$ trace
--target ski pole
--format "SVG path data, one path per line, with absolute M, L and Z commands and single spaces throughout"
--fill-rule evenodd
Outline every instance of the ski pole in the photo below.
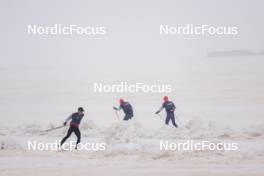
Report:
M 162 121 L 166 122 L 162 117 L 160 114 L 157 114 L 161 120 L 164 120 Z M 175 128 L 168 124 L 165 124 L 174 129 L 175 129 Z
M 47 132 L 51 131 L 65 127 L 65 125 L 61 125 L 63 126 L 60 126 L 52 128 L 42 131 L 43 132 Z
M 117 111 L 115 109 L 115 113 L 118 120 L 119 120 L 119 115 Z
M 160 114 L 157 114 L 161 120 L 162 119 L 164 121 L 165 121 Z
M 117 113 L 118 107 L 117 109 L 114 105 L 113 108 L 115 112 L 116 116 L 118 120 L 120 119 L 119 116 L 118 111 Z

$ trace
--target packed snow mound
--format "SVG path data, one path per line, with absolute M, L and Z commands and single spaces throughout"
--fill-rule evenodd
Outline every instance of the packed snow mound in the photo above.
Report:
M 264 136 L 264 125 L 254 126 L 246 129 L 234 130 L 229 127 L 220 127 L 213 121 L 207 123 L 196 117 L 192 119 L 184 126 L 180 128 L 176 128 L 165 125 L 158 129 L 151 130 L 147 130 L 135 119 L 128 121 L 122 121 L 114 123 L 108 128 L 104 130 L 100 130 L 93 121 L 89 121 L 86 123 L 82 123 L 80 127 L 82 136 L 87 137 L 84 141 L 93 138 L 97 141 L 106 143 L 106 150 L 94 153 L 82 151 L 76 153 L 79 157 L 77 153 L 81 153 L 86 157 L 94 158 L 103 157 L 120 157 L 127 156 L 157 160 L 163 159 L 166 160 L 191 160 L 199 162 L 202 158 L 215 162 L 225 161 L 228 162 L 238 161 L 246 159 L 247 160 L 259 158 L 260 159 L 264 158 L 263 149 L 251 151 L 250 147 L 256 144 L 253 142 L 262 143 Z M 0 127 L 0 146 L 1 150 L 26 150 L 25 145 L 25 140 L 33 138 L 45 141 L 46 140 L 61 139 L 61 137 L 65 135 L 68 129 L 68 126 L 48 133 L 41 134 L 39 131 L 46 129 L 57 127 L 57 124 L 51 124 L 47 126 L 43 126 L 36 124 L 31 124 L 29 125 L 25 125 L 14 128 Z M 197 151 L 176 151 L 160 150 L 160 142 L 161 140 L 177 142 L 191 139 L 197 141 L 207 140 L 211 142 L 232 141 L 237 141 L 247 143 L 249 149 L 237 151 L 211 151 L 207 150 Z M 75 152 L 70 154 L 75 156 Z
M 180 128 L 175 128 L 171 126 L 165 125 L 158 130 L 154 132 L 153 138 L 168 139 L 245 139 L 264 138 L 264 124 L 262 124 L 244 129 L 239 130 L 235 130 L 227 126 L 223 127 L 217 126 L 217 123 L 213 121 L 208 121 L 210 122 L 204 123 L 200 118 L 196 117 L 192 119 L 186 124 L 186 125 Z
M 23 148 L 16 140 L 11 137 L 3 136 L 1 136 L 0 141 L 0 150 L 10 150 L 23 149 Z
M 104 131 L 104 140 L 107 144 L 107 150 L 103 152 L 104 156 L 110 157 L 109 156 L 131 155 L 135 155 L 142 156 L 146 153 L 148 144 L 141 141 L 143 138 L 143 140 L 149 138 L 149 137 L 152 133 L 149 131 L 145 130 L 139 122 L 134 119 L 129 121 L 123 122 L 123 121 L 112 124 L 108 129 Z
M 84 137 L 88 137 L 92 136 L 92 137 L 101 135 L 102 132 L 101 131 L 92 120 L 87 121 L 89 122 L 85 122 L 80 125 L 80 129 L 82 133 L 82 134 Z
M 135 120 L 131 120 L 124 123 L 125 122 L 118 122 L 111 125 L 108 129 L 104 131 L 105 136 L 104 139 L 106 142 L 111 144 L 114 143 L 129 143 L 134 142 L 138 139 L 136 138 L 144 138 L 145 136 L 145 132 L 141 124 Z
M 233 152 L 215 150 L 213 151 L 209 150 L 195 151 L 161 151 L 159 147 L 159 141 L 163 140 L 182 141 L 180 140 L 192 139 L 198 141 L 205 140 L 209 140 L 210 142 L 217 143 L 227 139 L 233 139 L 237 138 L 236 134 L 241 134 L 233 131 L 228 128 L 220 128 L 215 126 L 214 122 L 204 123 L 198 118 L 194 118 L 184 127 L 180 128 L 173 128 L 169 126 L 165 125 L 158 130 L 145 130 L 139 122 L 135 120 L 133 120 L 126 122 L 118 122 L 113 124 L 113 125 L 103 132 L 104 133 L 104 137 L 103 141 L 107 143 L 107 150 L 103 151 L 103 155 L 107 157 L 113 157 L 126 155 L 130 155 L 135 156 L 141 158 L 162 159 L 171 160 L 185 160 L 199 158 L 203 157 L 206 159 L 212 159 L 212 161 L 217 157 L 225 158 L 225 162 L 226 161 L 230 160 L 227 158 L 231 157 L 233 161 L 238 161 L 244 158 L 256 157 L 258 155 L 254 153 L 251 154 L 246 152 Z M 249 138 L 242 138 L 247 140 Z
M 99 129 L 95 123 L 91 120 L 87 122 L 83 122 L 80 126 L 81 132 L 83 137 L 98 137 L 103 139 L 109 143 L 126 143 L 133 142 L 139 139 L 245 139 L 264 138 L 264 124 L 260 124 L 256 126 L 250 126 L 246 128 L 238 130 L 235 130 L 227 126 L 223 127 L 218 126 L 216 122 L 213 121 L 205 122 L 196 116 L 183 126 L 179 128 L 175 128 L 170 125 L 162 125 L 159 129 L 147 130 L 139 122 L 134 119 L 127 121 L 123 121 L 117 122 L 113 124 L 108 128 L 104 130 Z M 59 137 L 64 136 L 67 132 L 68 126 L 63 127 L 59 129 L 45 132 L 45 130 L 54 128 L 60 126 L 61 124 L 52 123 L 48 125 L 32 124 L 28 124 L 20 125 L 15 128 L 7 127 L 0 126 L 0 135 L 4 136 L 11 135 L 36 136 L 55 136 Z

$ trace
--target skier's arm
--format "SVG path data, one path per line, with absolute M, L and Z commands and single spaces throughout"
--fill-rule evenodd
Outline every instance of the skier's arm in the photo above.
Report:
M 164 106 L 161 106 L 159 110 L 155 112 L 157 114 L 161 112 L 163 110 Z
M 176 108 L 176 107 L 173 103 L 173 107 L 172 112 L 174 112 Z
M 63 124 L 66 125 L 68 121 L 72 118 L 72 115 L 70 115 L 64 122 Z
M 117 107 L 113 107 L 114 110 L 118 111 L 122 109 L 122 107 L 120 105 L 117 109 Z

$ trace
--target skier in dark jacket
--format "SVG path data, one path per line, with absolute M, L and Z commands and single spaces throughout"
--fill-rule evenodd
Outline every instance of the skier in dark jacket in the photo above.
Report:
M 156 113 L 157 114 L 165 108 L 167 114 L 165 122 L 167 126 L 168 125 L 170 120 L 172 121 L 173 127 L 174 125 L 177 129 L 178 126 L 175 121 L 175 119 L 174 112 L 176 108 L 173 102 L 171 101 L 169 101 L 168 96 L 164 96 L 163 98 L 164 102 L 161 107 Z
M 118 111 L 122 109 L 125 114 L 125 116 L 123 120 L 128 120 L 132 119 L 133 115 L 133 109 L 130 103 L 123 100 L 124 99 L 119 99 L 119 102 L 120 104 L 118 108 L 117 107 L 113 107 L 114 110 Z
M 66 125 L 69 120 L 71 120 L 69 129 L 68 130 L 67 135 L 63 138 L 61 142 L 61 147 L 65 141 L 71 136 L 72 132 L 74 132 L 77 137 L 77 140 L 75 149 L 77 149 L 77 146 L 80 142 L 81 138 L 81 134 L 79 129 L 79 125 L 84 115 L 84 109 L 81 107 L 79 107 L 77 112 L 74 113 L 69 116 L 63 124 Z

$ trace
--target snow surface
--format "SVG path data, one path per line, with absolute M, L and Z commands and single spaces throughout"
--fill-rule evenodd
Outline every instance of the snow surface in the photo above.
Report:
M 1 136 L 0 141 L 1 146 L 0 155 L 0 171 L 1 175 L 32 175 L 36 173 L 39 175 L 71 175 L 75 174 L 108 175 L 142 175 L 146 174 L 159 175 L 175 175 L 179 174 L 184 175 L 222 175 L 263 175 L 264 171 L 263 167 L 264 161 L 264 125 L 260 125 L 239 130 L 234 130 L 227 127 L 218 127 L 214 122 L 204 123 L 198 118 L 194 118 L 183 127 L 179 129 L 175 129 L 164 125 L 158 129 L 152 130 L 143 128 L 141 124 L 135 120 L 124 122 L 120 121 L 103 130 L 98 128 L 92 121 L 81 125 L 82 135 L 82 142 L 104 142 L 108 145 L 105 151 L 27 151 L 27 140 L 35 140 L 41 142 L 51 142 L 55 140 L 60 140 L 65 134 L 67 128 L 65 128 L 46 133 L 42 131 L 55 125 L 42 126 L 35 124 L 21 126 L 16 128 L 10 127 L 1 127 L 0 132 Z M 181 141 L 191 139 L 195 141 L 200 141 L 205 140 L 213 142 L 237 142 L 240 148 L 236 151 L 211 151 L 207 150 L 199 151 L 159 151 L 159 144 L 160 140 L 165 140 L 177 142 Z M 73 134 L 70 140 L 76 140 Z

